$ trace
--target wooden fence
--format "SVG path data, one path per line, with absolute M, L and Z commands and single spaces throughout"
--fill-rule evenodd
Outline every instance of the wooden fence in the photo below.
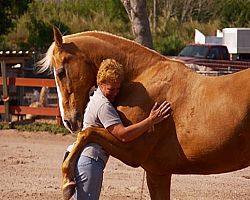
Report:
M 11 122 L 10 115 L 10 114 L 15 115 L 24 115 L 28 114 L 44 116 L 55 116 L 57 120 L 57 125 L 62 125 L 62 121 L 60 113 L 59 108 L 58 106 L 54 107 L 33 107 L 18 105 L 9 106 L 10 99 L 8 91 L 8 88 L 10 85 L 28 87 L 56 87 L 54 79 L 29 78 L 23 78 L 7 77 L 6 72 L 6 67 L 5 62 L 1 61 L 1 69 L 2 77 L 0 77 L 0 83 L 3 87 L 3 91 L 2 98 L 4 105 L 0 105 L 0 113 L 4 113 L 5 115 L 5 121 L 7 122 Z
M 204 59 L 194 59 L 192 63 L 195 64 L 202 66 L 206 66 L 211 68 L 215 70 L 233 71 L 234 72 L 246 69 L 250 67 L 250 62 L 244 61 L 240 61 L 222 60 Z

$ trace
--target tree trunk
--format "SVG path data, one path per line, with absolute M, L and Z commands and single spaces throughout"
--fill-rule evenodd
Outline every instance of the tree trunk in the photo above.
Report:
M 152 36 L 151 33 L 150 28 L 147 11 L 146 0 L 121 0 L 127 12 L 132 25 L 132 30 L 135 37 L 135 41 L 147 47 L 152 48 L 153 48 Z
M 154 0 L 153 11 L 154 11 L 153 20 L 153 29 L 155 33 L 158 26 L 158 0 Z

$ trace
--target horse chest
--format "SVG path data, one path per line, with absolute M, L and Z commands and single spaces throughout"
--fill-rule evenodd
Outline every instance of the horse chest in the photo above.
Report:
M 144 112 L 140 107 L 134 106 L 136 107 L 120 106 L 118 107 L 117 108 L 118 112 L 125 126 L 137 123 L 137 122 L 141 121 L 146 118 L 145 110 Z

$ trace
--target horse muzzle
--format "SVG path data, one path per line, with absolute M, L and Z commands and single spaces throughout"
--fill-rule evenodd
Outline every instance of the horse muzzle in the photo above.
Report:
M 66 128 L 72 133 L 74 133 L 74 132 L 82 130 L 83 126 L 83 124 L 82 115 L 78 115 L 79 114 L 75 115 L 75 116 L 63 119 L 63 123 Z
M 77 132 L 75 131 L 80 131 L 82 129 L 83 125 L 82 121 L 77 120 L 77 121 L 68 120 L 64 120 L 63 122 L 66 128 L 72 133 Z

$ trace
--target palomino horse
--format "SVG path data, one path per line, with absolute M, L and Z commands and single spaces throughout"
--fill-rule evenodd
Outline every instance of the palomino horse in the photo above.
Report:
M 65 126 L 73 132 L 80 128 L 83 114 L 89 95 L 90 88 L 95 85 L 96 74 L 100 63 L 107 58 L 113 58 L 123 65 L 125 72 L 125 80 L 116 103 L 117 108 L 125 125 L 137 122 L 147 117 L 155 101 L 160 103 L 166 100 L 171 103 L 172 115 L 166 120 L 155 126 L 154 132 L 147 132 L 136 140 L 128 143 L 121 143 L 107 131 L 99 128 L 89 128 L 78 133 L 76 144 L 73 150 L 62 165 L 64 198 L 68 200 L 74 191 L 74 169 L 76 160 L 84 145 L 89 142 L 99 143 L 108 153 L 134 168 L 140 166 L 145 169 L 150 195 L 153 200 L 170 199 L 171 174 L 211 174 L 228 172 L 244 168 L 250 165 L 250 69 L 228 75 L 217 77 L 209 77 L 197 74 L 185 66 L 182 62 L 168 59 L 154 51 L 126 39 L 108 33 L 92 31 L 75 34 L 62 37 L 58 29 L 54 28 L 54 41 L 43 60 L 43 70 L 51 66 L 54 72 L 58 91 L 60 109 Z

